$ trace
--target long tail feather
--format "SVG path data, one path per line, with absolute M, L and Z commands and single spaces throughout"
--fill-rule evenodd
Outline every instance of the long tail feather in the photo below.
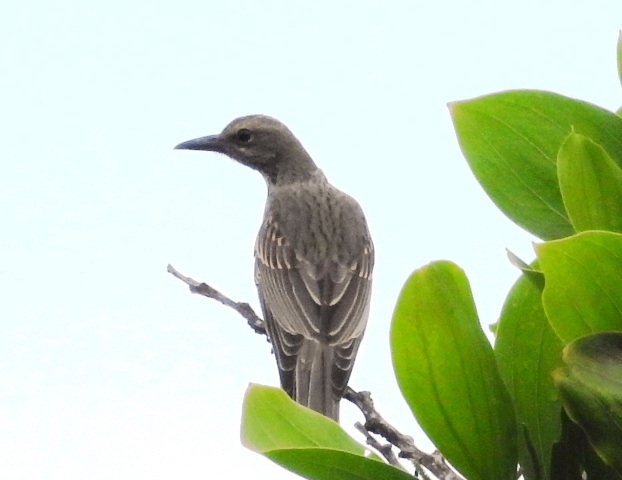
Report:
M 299 403 L 312 409 L 338 422 L 339 418 L 339 398 L 335 396 L 332 381 L 332 371 L 334 360 L 334 348 L 312 340 L 306 340 L 300 350 L 297 361 L 295 379 L 295 400 Z

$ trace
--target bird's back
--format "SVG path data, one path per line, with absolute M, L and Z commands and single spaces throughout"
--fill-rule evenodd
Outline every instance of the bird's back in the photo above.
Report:
M 318 170 L 319 176 L 308 182 L 271 188 L 263 224 L 257 239 L 256 258 L 257 283 L 263 308 L 279 365 L 283 387 L 299 402 L 321 411 L 324 404 L 334 409 L 345 389 L 367 321 L 371 288 L 371 273 L 373 266 L 373 247 L 364 216 L 358 203 L 351 197 L 329 184 Z M 318 391 L 322 378 L 331 380 L 327 391 Z M 335 419 L 335 414 L 324 412 Z

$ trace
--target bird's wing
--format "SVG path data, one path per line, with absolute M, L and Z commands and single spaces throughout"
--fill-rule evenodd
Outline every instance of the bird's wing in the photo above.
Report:
M 295 372 L 297 356 L 304 340 L 303 335 L 293 335 L 284 330 L 276 323 L 270 310 L 267 305 L 261 288 L 258 288 L 259 298 L 265 321 L 269 338 L 272 343 L 274 352 L 276 356 L 279 370 L 279 374 L 282 387 L 290 397 L 294 397 L 295 376 Z M 259 272 L 256 270 L 256 281 L 259 285 Z
M 317 266 L 302 253 L 295 250 L 289 240 L 281 234 L 278 223 L 269 218 L 257 239 L 256 252 L 256 270 L 258 287 L 267 321 L 277 357 L 282 378 L 295 367 L 297 355 L 304 339 L 315 339 L 325 344 L 335 346 L 335 360 L 332 377 L 334 388 L 341 394 L 345 388 L 367 321 L 371 288 L 371 275 L 373 264 L 373 248 L 370 242 L 347 261 L 330 260 Z

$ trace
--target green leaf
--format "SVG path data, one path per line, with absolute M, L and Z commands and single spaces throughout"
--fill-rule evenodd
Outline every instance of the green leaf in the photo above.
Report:
M 577 424 L 570 420 L 566 412 L 562 409 L 562 433 L 559 441 L 554 445 L 552 455 L 551 480 L 620 480 L 621 477 L 596 454 L 590 445 L 584 431 Z
M 551 457 L 552 456 L 551 474 L 549 478 L 556 480 L 584 480 L 584 475 L 587 453 L 590 449 L 589 444 L 583 430 L 576 424 L 572 422 L 564 410 L 561 411 L 561 434 L 559 439 L 553 446 Z
M 530 272 L 541 273 L 532 266 L 527 263 L 511 251 L 508 249 L 506 249 L 506 253 L 509 260 L 512 265 L 516 267 L 523 272 Z
M 545 277 L 545 287 L 542 295 L 543 305 L 550 323 L 558 336 L 566 343 L 589 333 L 610 330 L 622 330 L 622 235 L 608 232 L 589 231 L 581 233 L 568 238 L 536 245 L 536 249 L 540 266 Z
M 586 440 L 588 444 L 585 461 L 585 468 L 586 480 L 622 480 L 622 475 L 619 473 L 612 467 L 605 463 L 601 457 L 596 453 Z
M 450 463 L 469 480 L 502 480 L 515 478 L 517 460 L 515 418 L 510 397 L 499 374 L 492 349 L 481 328 L 467 279 L 462 270 L 450 262 L 435 262 L 414 272 L 403 287 L 396 306 L 391 327 L 391 341 L 394 369 L 401 391 L 421 426 Z
M 564 406 L 571 419 L 582 427 L 593 447 L 605 463 L 611 466 L 618 474 L 622 476 L 622 332 L 606 332 L 585 336 L 567 345 L 564 351 L 563 359 L 567 366 L 556 370 L 553 375 Z
M 556 162 L 559 148 L 571 130 L 588 137 L 599 143 L 618 164 L 622 164 L 622 119 L 613 113 L 588 103 L 547 92 L 526 90 L 504 92 L 450 104 L 450 109 L 461 148 L 474 174 L 488 195 L 507 216 L 519 225 L 539 237 L 547 240 L 565 237 L 572 234 L 574 230 L 565 210 L 558 184 Z
M 322 479 L 371 480 L 381 478 L 400 480 L 413 479 L 408 473 L 381 462 L 377 456 L 365 457 L 365 448 L 354 440 L 333 421 L 292 401 L 283 390 L 275 388 L 251 384 L 246 392 L 242 422 L 241 437 L 243 445 L 252 450 L 262 454 L 286 468 L 307 478 Z
M 566 210 L 576 231 L 595 230 L 602 230 L 622 232 L 622 170 L 611 158 L 603 148 L 586 137 L 572 132 L 566 139 L 559 150 L 557 163 L 559 184 Z
M 389 465 L 351 454 L 334 450 L 316 449 L 288 449 L 272 451 L 265 454 L 272 460 L 288 469 L 293 471 L 306 478 L 332 480 L 336 479 L 351 480 L 375 480 L 379 479 L 396 480 L 413 480 L 412 476 L 407 473 Z
M 498 363 L 500 372 L 514 403 L 519 429 L 519 462 L 528 479 L 541 479 L 550 478 L 551 448 L 559 437 L 561 429 L 560 420 L 561 406 L 550 372 L 562 365 L 561 354 L 563 345 L 552 329 L 545 314 L 542 304 L 540 287 L 530 279 L 527 273 L 520 277 L 510 292 L 502 309 L 494 352 Z M 536 264 L 531 271 L 538 269 Z
M 510 261 L 510 263 L 522 271 L 525 276 L 541 291 L 544 286 L 544 276 L 541 271 L 537 269 L 537 262 L 533 262 L 532 266 L 525 262 L 508 249 L 506 249 L 507 256 Z
M 617 63 L 619 79 L 621 84 L 622 84 L 622 31 L 620 31 L 618 40 L 617 45 Z
M 264 451 L 273 449 L 316 446 L 346 451 L 359 455 L 364 455 L 365 448 L 355 441 L 332 420 L 318 413 L 314 412 L 291 400 L 282 389 L 254 384 L 250 384 L 245 395 L 242 429 L 242 443 L 250 449 L 258 451 Z

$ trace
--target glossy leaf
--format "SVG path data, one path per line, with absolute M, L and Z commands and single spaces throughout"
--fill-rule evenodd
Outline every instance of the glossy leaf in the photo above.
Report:
M 376 480 L 380 479 L 393 480 L 414 480 L 411 475 L 390 465 L 337 450 L 309 448 L 311 449 L 288 449 L 276 450 L 265 453 L 265 455 L 286 468 L 297 473 L 303 477 L 318 480 Z
M 384 463 L 375 456 L 366 456 L 365 448 L 354 440 L 333 421 L 292 401 L 282 389 L 250 384 L 245 397 L 241 436 L 243 444 L 248 448 L 266 456 L 284 467 L 308 478 L 319 479 L 373 480 L 379 478 L 405 480 L 413 478 L 405 472 Z
M 592 446 L 605 462 L 622 476 L 622 332 L 606 332 L 585 336 L 569 344 L 564 350 L 563 359 L 567 366 L 556 370 L 554 376 L 564 406 L 571 419 L 582 427 Z
M 581 233 L 568 238 L 536 245 L 536 249 L 540 266 L 545 277 L 545 285 L 542 297 L 545 311 L 551 325 L 559 337 L 566 343 L 580 337 L 594 332 L 610 330 L 622 330 L 622 235 L 615 233 L 592 231 Z
M 550 372 L 562 365 L 561 354 L 563 345 L 550 326 L 542 305 L 541 290 L 543 285 L 533 281 L 528 275 L 532 274 L 538 266 L 531 266 L 532 270 L 520 277 L 508 295 L 502 310 L 494 349 L 501 375 L 507 386 L 515 407 L 518 426 L 519 461 L 527 479 L 540 479 L 549 478 L 552 446 L 560 436 L 561 427 L 560 422 L 561 406 Z
M 622 165 L 622 119 L 613 113 L 588 103 L 547 92 L 525 90 L 504 92 L 450 104 L 450 109 L 461 148 L 474 174 L 488 195 L 507 216 L 519 225 L 539 237 L 547 240 L 561 238 L 573 234 L 574 230 L 565 210 L 558 184 L 556 162 L 559 149 L 571 130 L 588 137 L 604 147 L 613 160 Z
M 502 480 L 515 478 L 517 460 L 515 420 L 511 400 L 499 374 L 492 349 L 480 326 L 467 278 L 462 270 L 450 262 L 435 262 L 414 272 L 403 287 L 395 309 L 391 330 L 391 343 L 394 368 L 401 391 L 421 426 L 451 464 L 470 480 Z
M 588 230 L 602 230 L 622 232 L 622 169 L 616 164 L 602 147 L 583 135 L 572 133 L 565 140 L 560 149 L 557 163 L 559 184 L 566 210 L 574 227 L 577 232 Z

